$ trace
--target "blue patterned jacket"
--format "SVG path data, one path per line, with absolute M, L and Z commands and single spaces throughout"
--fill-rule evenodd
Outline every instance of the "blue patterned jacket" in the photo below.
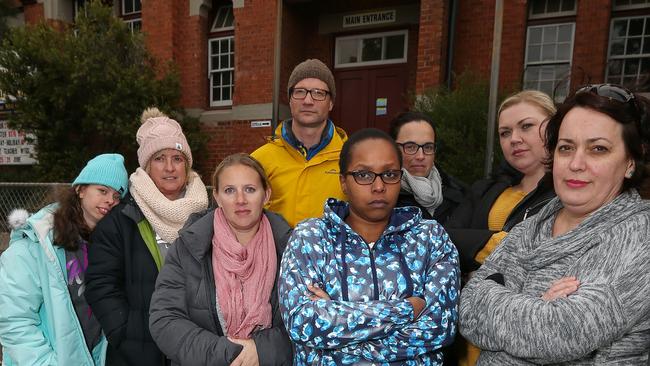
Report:
M 442 365 L 440 348 L 451 343 L 456 332 L 460 273 L 457 251 L 444 230 L 436 221 L 421 219 L 419 208 L 407 207 L 394 209 L 388 226 L 372 248 L 343 221 L 349 211 L 347 203 L 331 199 L 326 203 L 323 218 L 303 220 L 294 230 L 282 260 L 279 281 L 280 306 L 284 323 L 295 346 L 294 365 Z M 307 288 L 308 284 L 317 284 L 329 294 L 331 300 L 310 301 Z M 413 319 L 413 308 L 405 298 L 418 295 L 426 300 L 426 307 L 417 319 Z

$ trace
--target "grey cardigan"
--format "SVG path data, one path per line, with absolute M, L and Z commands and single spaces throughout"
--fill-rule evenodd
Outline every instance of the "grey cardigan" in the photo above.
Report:
M 460 331 L 463 336 L 482 349 L 478 365 L 519 365 L 542 364 L 583 365 L 646 365 L 650 341 L 650 203 L 641 199 L 634 189 L 621 194 L 611 202 L 589 216 L 577 228 L 555 238 L 551 236 L 553 222 L 561 204 L 557 197 L 535 216 L 517 225 L 475 274 L 462 291 L 460 301 Z M 576 276 L 580 282 L 579 290 L 567 297 L 548 302 L 540 298 L 553 281 L 568 276 Z M 495 273 L 504 274 L 505 286 L 487 277 Z
M 149 325 L 152 336 L 158 346 L 175 364 L 188 365 L 229 365 L 240 352 L 242 347 L 230 341 L 225 337 L 217 312 L 217 300 L 211 261 L 214 213 L 213 209 L 199 218 L 193 215 L 184 228 L 179 233 L 179 237 L 171 247 L 156 282 L 156 287 L 151 300 Z M 270 300 L 273 312 L 271 328 L 254 332 L 252 337 L 256 345 L 260 365 L 292 365 L 292 347 L 282 321 L 278 305 L 277 284 L 272 291 Z M 282 255 L 291 231 L 290 227 L 282 217 L 270 212 L 264 212 L 270 222 L 276 246 L 278 269 L 276 273 L 276 283 Z

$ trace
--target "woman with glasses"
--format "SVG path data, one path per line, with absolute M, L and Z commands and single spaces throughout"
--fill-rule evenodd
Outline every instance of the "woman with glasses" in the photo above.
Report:
M 402 151 L 403 163 L 403 174 L 401 180 L 401 190 L 396 207 L 413 206 L 421 208 L 423 219 L 434 219 L 444 225 L 456 207 L 464 200 L 468 187 L 462 182 L 446 174 L 442 170 L 435 166 L 436 140 L 437 136 L 433 120 L 425 114 L 417 112 L 404 112 L 391 121 L 389 127 L 390 134 L 400 147 Z
M 349 202 L 331 199 L 326 203 L 323 217 L 305 220 L 295 228 L 282 259 L 279 283 L 280 306 L 284 323 L 295 346 L 294 365 L 375 365 L 440 365 L 442 361 L 441 347 L 452 342 L 455 330 L 459 275 L 456 250 L 439 224 L 429 220 L 422 220 L 420 211 L 413 207 L 394 208 L 399 194 L 402 162 L 399 149 L 387 133 L 374 129 L 366 129 L 353 134 L 343 146 L 340 157 L 340 182 Z
M 533 217 L 516 226 L 489 257 L 464 288 L 461 298 L 460 330 L 465 337 L 481 348 L 480 365 L 526 365 L 530 364 L 597 365 L 646 365 L 650 345 L 650 270 L 650 204 L 639 196 L 637 189 L 645 178 L 649 134 L 648 101 L 618 86 L 603 84 L 582 88 L 568 98 L 550 120 L 546 132 L 546 146 L 551 155 L 547 162 L 552 171 L 553 182 L 557 196 Z

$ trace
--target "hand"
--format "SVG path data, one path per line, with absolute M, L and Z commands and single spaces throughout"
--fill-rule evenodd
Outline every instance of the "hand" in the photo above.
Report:
M 426 305 L 426 301 L 423 299 L 419 297 L 410 297 L 406 299 L 406 300 L 410 302 L 413 308 L 414 315 L 414 319 L 417 319 L 422 311 L 423 311 Z
M 308 289 L 311 293 L 310 297 L 309 295 L 310 300 L 315 301 L 319 300 L 320 299 L 326 300 L 330 300 L 329 296 L 326 292 L 316 285 L 308 285 Z
M 577 291 L 580 283 L 575 277 L 565 277 L 553 282 L 548 290 L 542 295 L 542 299 L 546 301 L 552 301 L 558 298 L 566 297 L 571 294 Z
M 243 346 L 242 350 L 239 354 L 233 361 L 229 366 L 259 366 L 259 360 L 255 343 L 252 339 L 237 339 L 229 337 L 227 338 L 232 342 Z

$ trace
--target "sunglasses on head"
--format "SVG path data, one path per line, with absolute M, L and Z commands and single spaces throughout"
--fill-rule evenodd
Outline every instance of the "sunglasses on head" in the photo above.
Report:
M 634 105 L 635 96 L 631 91 L 623 87 L 617 85 L 611 84 L 597 84 L 593 85 L 587 85 L 578 89 L 575 94 L 587 93 L 591 93 L 599 96 L 608 98 L 615 101 L 623 103 L 630 103 L 630 102 Z

